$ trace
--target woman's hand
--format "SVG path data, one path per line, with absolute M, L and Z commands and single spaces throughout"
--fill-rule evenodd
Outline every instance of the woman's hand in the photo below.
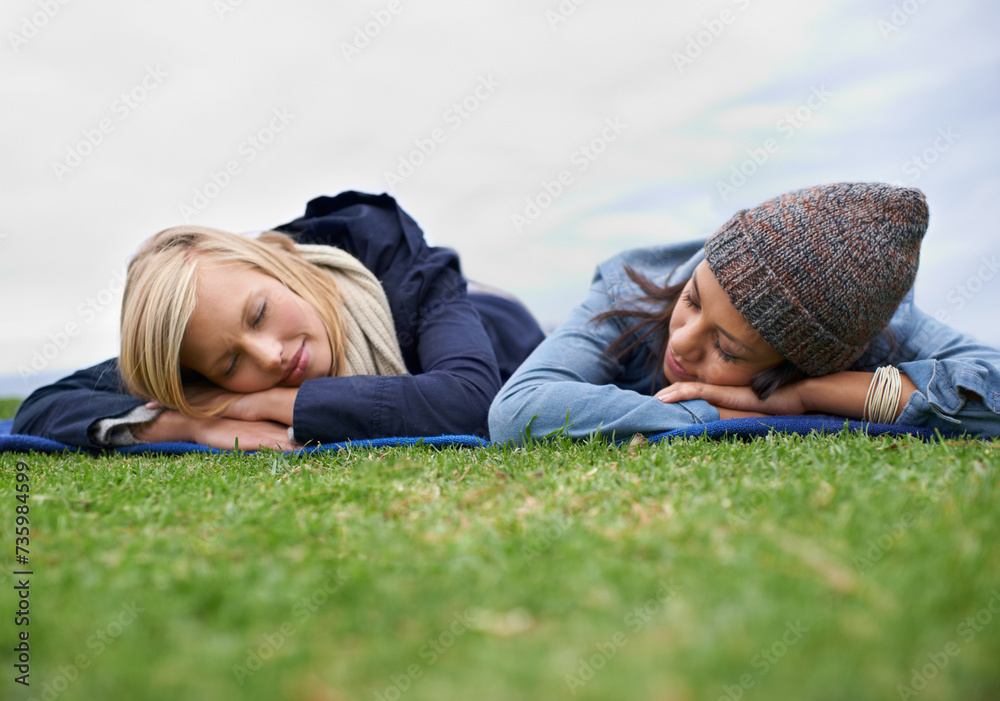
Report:
M 288 426 L 272 421 L 249 421 L 222 417 L 200 418 L 188 417 L 175 410 L 165 410 L 155 420 L 133 428 L 132 433 L 136 439 L 145 442 L 159 442 L 176 441 L 191 442 L 219 449 L 232 450 L 238 447 L 243 450 L 274 449 L 285 451 L 298 450 L 302 445 L 288 439 Z
M 749 387 L 741 386 L 724 386 L 693 382 L 677 382 L 657 392 L 655 396 L 665 403 L 669 403 L 702 398 L 719 411 L 722 418 L 777 415 L 797 415 L 806 413 L 807 409 L 801 395 L 802 383 L 793 383 L 780 388 L 764 401 L 759 400 Z
M 238 447 L 243 450 L 274 449 L 282 451 L 295 451 L 303 446 L 288 439 L 288 426 L 270 421 L 248 421 L 226 418 L 211 418 L 209 419 L 194 419 L 195 427 L 195 443 L 221 449 L 231 450 Z
M 294 404 L 297 393 L 297 388 L 277 387 L 271 389 L 244 394 L 225 393 L 228 397 L 236 399 L 222 411 L 222 417 L 247 421 L 271 421 L 288 425 L 293 423 Z
M 271 421 L 289 426 L 293 424 L 294 404 L 298 389 L 293 387 L 277 387 L 257 392 L 247 393 L 234 393 L 214 385 L 188 389 L 187 399 L 194 407 L 207 411 L 226 405 L 218 417 L 248 421 Z M 164 408 L 156 401 L 147 404 L 148 409 Z

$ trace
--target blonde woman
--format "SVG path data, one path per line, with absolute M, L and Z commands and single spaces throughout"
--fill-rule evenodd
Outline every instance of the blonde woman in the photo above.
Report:
M 349 192 L 310 201 L 304 216 L 254 239 L 204 227 L 173 227 L 146 241 L 130 264 L 123 303 L 120 356 L 35 391 L 20 407 L 12 430 L 92 449 L 149 442 L 192 442 L 223 449 L 269 447 L 290 450 L 302 445 L 393 436 L 486 435 L 487 410 L 499 387 L 544 336 L 525 308 L 503 294 L 468 290 L 455 252 L 427 245 L 417 224 L 388 197 Z

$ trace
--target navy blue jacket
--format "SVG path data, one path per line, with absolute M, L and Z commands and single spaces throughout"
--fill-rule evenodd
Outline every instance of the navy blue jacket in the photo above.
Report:
M 333 377 L 308 380 L 298 390 L 293 419 L 296 441 L 325 443 L 381 437 L 468 434 L 486 436 L 489 405 L 502 384 L 545 336 L 535 321 L 522 306 L 501 297 L 468 293 L 455 251 L 427 245 L 418 224 L 388 196 L 346 192 L 334 197 L 320 197 L 309 202 L 304 216 L 277 228 L 302 244 L 324 244 L 340 247 L 359 259 L 381 281 L 387 295 L 403 358 L 410 375 Z M 145 402 L 126 393 L 114 358 L 35 391 L 19 406 L 12 432 L 36 435 L 87 448 L 99 448 L 90 441 L 89 429 L 96 420 L 123 415 Z

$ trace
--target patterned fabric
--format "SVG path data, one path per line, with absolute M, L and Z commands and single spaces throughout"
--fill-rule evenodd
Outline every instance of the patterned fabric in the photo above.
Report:
M 866 347 L 887 325 L 916 277 L 921 242 L 928 225 L 928 210 L 924 196 L 919 190 L 878 183 L 837 183 L 793 191 L 736 214 L 706 242 L 707 262 L 736 309 L 776 351 L 812 377 L 843 371 L 862 355 Z

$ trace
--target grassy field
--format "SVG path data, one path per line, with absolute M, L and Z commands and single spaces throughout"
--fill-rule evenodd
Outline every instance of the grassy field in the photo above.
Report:
M 692 441 L 635 447 L 561 442 L 520 450 L 436 450 L 423 447 L 291 457 L 274 453 L 180 458 L 0 455 L 0 529 L 2 540 L 0 655 L 3 699 L 375 700 L 641 699 L 650 701 L 828 699 L 1000 700 L 1000 444 L 952 441 L 935 444 L 840 435 L 736 442 Z M 30 626 L 14 626 L 17 598 L 14 555 L 18 460 L 26 464 L 30 488 Z M 15 684 L 17 632 L 30 631 L 30 689 Z

